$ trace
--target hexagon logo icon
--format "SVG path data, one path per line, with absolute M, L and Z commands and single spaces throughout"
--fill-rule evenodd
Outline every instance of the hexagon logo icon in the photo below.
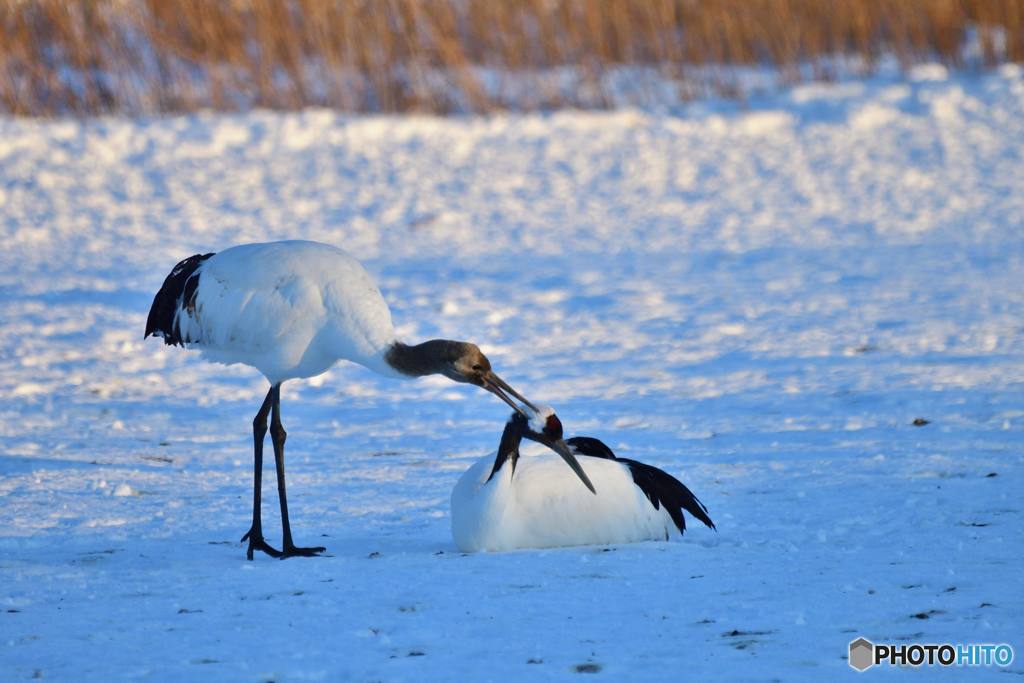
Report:
M 862 672 L 874 665 L 874 645 L 865 638 L 861 637 L 849 643 L 849 655 L 848 662 L 851 667 L 860 672 Z

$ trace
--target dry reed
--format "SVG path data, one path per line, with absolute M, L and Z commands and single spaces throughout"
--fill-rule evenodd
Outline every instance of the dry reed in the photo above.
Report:
M 222 110 L 323 106 L 352 111 L 488 111 L 498 108 L 603 107 L 620 100 L 614 75 L 630 83 L 629 98 L 639 103 L 666 98 L 665 82 L 679 99 L 701 92 L 742 93 L 734 75 L 744 66 L 769 67 L 785 81 L 871 72 L 881 57 L 894 56 L 903 67 L 931 59 L 958 67 L 1024 60 L 1024 0 L 0 0 L 0 111 L 21 115 L 178 112 L 207 108 Z M 965 51 L 970 38 L 978 50 Z

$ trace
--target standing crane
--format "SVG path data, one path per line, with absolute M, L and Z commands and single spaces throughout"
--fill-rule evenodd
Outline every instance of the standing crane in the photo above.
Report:
M 251 560 L 257 549 L 273 557 L 314 556 L 324 552 L 324 547 L 299 547 L 294 544 L 289 522 L 285 480 L 284 451 L 286 433 L 281 420 L 281 384 L 287 380 L 317 376 L 341 360 L 348 360 L 390 377 L 411 378 L 440 373 L 453 381 L 482 387 L 518 411 L 533 405 L 493 372 L 487 357 L 473 343 L 438 339 L 410 346 L 396 339 L 388 307 L 374 281 L 357 260 L 337 247 L 310 241 L 283 241 L 235 246 L 218 253 L 197 254 L 181 261 L 173 268 L 153 300 L 144 336 L 157 335 L 167 344 L 199 349 L 207 359 L 226 364 L 241 363 L 254 367 L 266 377 L 271 386 L 254 419 L 254 485 L 252 525 L 241 541 L 248 541 L 247 558 Z M 275 549 L 264 540 L 261 519 L 261 483 L 264 441 L 269 414 L 283 533 L 282 550 Z

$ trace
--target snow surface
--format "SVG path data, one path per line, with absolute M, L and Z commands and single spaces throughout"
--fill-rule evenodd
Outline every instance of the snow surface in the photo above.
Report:
M 704 101 L 675 117 L 638 111 L 460 118 L 352 117 L 321 111 L 131 120 L 0 120 L 0 679 L 447 680 L 565 679 L 594 672 L 609 678 L 826 680 L 854 674 L 844 661 L 849 640 L 1009 642 L 1018 650 L 1010 671 L 1022 675 L 1024 402 L 1024 73 L 1009 65 L 985 76 L 922 71 L 927 78 L 805 85 L 746 107 Z M 355 254 L 377 278 L 403 338 L 451 337 L 479 342 L 501 376 L 532 400 L 557 404 L 571 434 L 599 436 L 617 452 L 676 473 L 708 506 L 719 533 L 694 526 L 680 542 L 462 556 L 449 537 L 448 494 L 462 470 L 496 446 L 508 408 L 479 389 L 438 378 L 398 383 L 350 365 L 284 388 L 291 512 L 297 543 L 328 545 L 328 558 L 246 561 L 239 539 L 251 521 L 251 422 L 267 386 L 251 369 L 215 365 L 142 336 L 150 299 L 179 258 L 240 243 L 285 238 L 326 240 Z M 269 540 L 279 543 L 272 469 L 267 469 L 264 519 Z M 1006 681 L 992 668 L 971 674 Z

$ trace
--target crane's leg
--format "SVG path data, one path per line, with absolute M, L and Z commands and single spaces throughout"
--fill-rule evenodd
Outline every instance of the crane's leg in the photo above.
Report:
M 255 550 L 259 550 L 273 557 L 281 557 L 281 552 L 268 545 L 263 538 L 261 519 L 261 487 L 263 456 L 263 444 L 267 429 L 267 418 L 273 404 L 273 399 L 275 395 L 275 387 L 271 387 L 259 411 L 253 420 L 254 442 L 254 490 L 253 521 L 250 530 L 242 537 L 241 542 L 249 541 L 247 552 L 247 559 L 252 561 Z
M 280 420 L 280 383 L 272 388 L 273 400 L 270 430 L 274 449 L 283 534 L 282 559 L 293 556 L 314 556 L 324 552 L 325 547 L 296 547 L 293 542 L 288 513 L 285 480 L 284 455 L 284 446 L 287 435 Z

